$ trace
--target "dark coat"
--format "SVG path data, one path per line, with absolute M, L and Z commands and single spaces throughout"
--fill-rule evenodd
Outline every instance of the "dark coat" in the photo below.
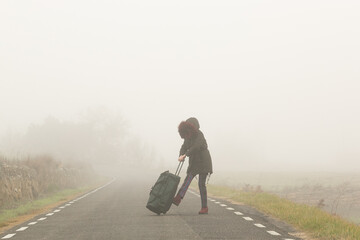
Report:
M 180 155 L 186 154 L 189 158 L 189 165 L 187 171 L 188 174 L 192 174 L 194 176 L 198 174 L 207 174 L 213 172 L 212 166 L 212 162 L 211 157 L 206 140 L 203 134 L 200 130 L 196 129 L 197 131 L 189 138 L 184 138 L 184 142 L 180 150 Z

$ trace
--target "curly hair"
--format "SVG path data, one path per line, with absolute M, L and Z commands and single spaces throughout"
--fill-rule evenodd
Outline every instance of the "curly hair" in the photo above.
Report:
M 179 125 L 178 127 L 178 131 L 182 139 L 187 139 L 191 138 L 197 134 L 198 132 L 198 131 L 197 127 L 190 123 L 191 122 L 186 121 L 182 121 Z

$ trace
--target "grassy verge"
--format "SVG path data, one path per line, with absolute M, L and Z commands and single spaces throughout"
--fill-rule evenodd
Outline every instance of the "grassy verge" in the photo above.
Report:
M 26 215 L 36 214 L 42 212 L 40 211 L 46 209 L 54 204 L 59 204 L 85 192 L 91 188 L 79 188 L 77 189 L 68 189 L 60 191 L 42 198 L 20 205 L 17 207 L 12 209 L 8 209 L 0 210 L 0 229 L 7 226 L 17 221 L 16 218 Z
M 245 192 L 226 187 L 210 185 L 208 185 L 208 191 L 211 195 L 220 196 L 249 205 L 263 212 L 288 223 L 292 225 L 301 231 L 305 232 L 318 239 L 327 240 L 356 240 L 360 239 L 360 227 L 341 218 L 330 214 L 320 209 L 302 204 L 298 204 L 268 193 Z

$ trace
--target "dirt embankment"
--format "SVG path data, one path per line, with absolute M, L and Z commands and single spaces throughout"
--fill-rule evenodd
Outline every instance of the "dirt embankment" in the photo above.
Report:
M 80 187 L 93 180 L 95 175 L 89 167 L 82 166 L 78 166 L 74 168 L 64 166 L 59 162 L 54 160 L 50 157 L 45 157 L 29 158 L 25 160 L 17 161 L 10 161 L 0 157 L 0 208 L 6 208 L 11 207 L 20 202 L 24 202 L 31 201 L 44 194 L 63 189 L 70 188 Z

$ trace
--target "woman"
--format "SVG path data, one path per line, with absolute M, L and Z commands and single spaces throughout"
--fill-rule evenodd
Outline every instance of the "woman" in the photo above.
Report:
M 197 175 L 199 175 L 199 180 L 198 184 L 201 198 L 201 209 L 198 214 L 208 214 L 207 197 L 207 192 L 205 183 L 208 175 L 212 174 L 212 162 L 210 154 L 208 148 L 206 140 L 202 132 L 199 130 L 200 126 L 198 120 L 193 117 L 186 120 L 187 121 L 182 121 L 178 127 L 178 131 L 181 137 L 184 141 L 181 147 L 178 161 L 184 161 L 186 157 L 189 157 L 189 165 L 187 171 L 187 175 L 183 183 L 176 196 L 174 197 L 173 202 L 177 207 L 183 198 L 193 178 Z

